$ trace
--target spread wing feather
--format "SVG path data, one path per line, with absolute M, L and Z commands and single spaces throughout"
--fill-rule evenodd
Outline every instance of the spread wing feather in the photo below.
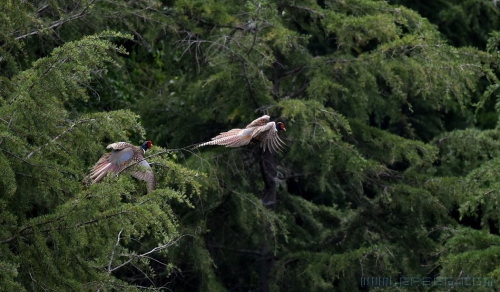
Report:
M 248 128 L 264 126 L 270 121 L 270 116 L 266 115 L 265 115 L 261 117 L 257 119 L 256 119 L 249 124 L 246 128 Z
M 131 175 L 137 179 L 145 181 L 147 184 L 148 192 L 150 192 L 154 190 L 156 185 L 156 179 L 153 173 L 149 164 L 146 160 L 142 160 L 139 164 L 141 166 L 147 169 L 144 171 L 139 170 L 135 170 L 131 172 Z
M 267 148 L 271 152 L 276 152 L 281 151 L 284 144 L 282 140 L 279 137 L 275 122 L 269 122 L 256 133 L 256 135 L 261 142 L 261 146 L 262 146 L 265 152 Z
M 109 144 L 106 148 L 106 149 L 121 150 L 125 148 L 130 148 L 135 147 L 135 146 L 129 143 L 125 142 L 117 142 L 115 143 Z

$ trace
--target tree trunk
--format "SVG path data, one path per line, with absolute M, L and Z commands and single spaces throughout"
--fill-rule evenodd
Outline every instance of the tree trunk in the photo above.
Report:
M 261 147 L 260 152 L 260 163 L 259 161 L 262 176 L 264 183 L 264 188 L 262 192 L 261 199 L 262 203 L 269 209 L 273 211 L 276 200 L 276 191 L 277 187 L 276 180 L 277 174 L 275 158 L 274 154 L 270 153 L 270 151 L 263 151 Z M 274 256 L 268 240 L 273 236 L 269 223 L 266 220 L 263 227 L 263 237 L 261 245 L 260 279 L 261 283 L 261 291 L 265 292 L 269 291 L 269 279 L 271 271 L 274 265 Z

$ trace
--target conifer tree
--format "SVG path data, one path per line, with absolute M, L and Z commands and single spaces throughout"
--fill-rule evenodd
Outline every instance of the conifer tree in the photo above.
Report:
M 144 115 L 147 124 L 162 125 L 158 135 L 174 145 L 184 145 L 206 140 L 222 131 L 242 126 L 264 113 L 285 122 L 287 129 L 284 138 L 289 147 L 282 155 L 275 156 L 277 204 L 271 209 L 262 206 L 259 200 L 267 185 L 261 174 L 263 157 L 256 147 L 205 149 L 188 161 L 191 167 L 203 167 L 218 187 L 204 204 L 213 207 L 202 214 L 195 208 L 189 222 L 196 216 L 206 225 L 205 238 L 206 246 L 217 267 L 215 271 L 228 290 L 316 291 L 357 290 L 362 276 L 445 275 L 459 278 L 457 270 L 441 265 L 445 259 L 435 252 L 450 236 L 448 230 L 459 228 L 463 222 L 452 216 L 457 206 L 464 203 L 457 195 L 455 186 L 474 165 L 466 169 L 458 164 L 449 167 L 459 167 L 462 173 L 445 173 L 447 168 L 439 164 L 447 153 L 438 139 L 454 134 L 453 130 L 474 126 L 477 83 L 487 78 L 491 83 L 480 99 L 479 106 L 493 96 L 498 83 L 494 72 L 498 63 L 492 50 L 486 52 L 471 48 L 456 48 L 448 44 L 433 25 L 412 10 L 389 5 L 384 1 L 301 1 L 293 4 L 276 1 L 244 1 L 238 6 L 190 1 L 176 2 L 171 9 L 177 20 L 175 35 L 179 50 L 163 57 L 171 61 L 182 52 L 176 64 L 187 67 L 160 92 L 155 91 L 149 99 L 157 110 L 156 115 Z M 199 251 L 192 252 L 193 265 L 205 273 Z M 139 112 L 148 113 L 149 103 Z
M 160 147 L 154 147 L 151 161 L 160 184 L 156 191 L 146 195 L 144 184 L 126 176 L 110 177 L 102 183 L 88 188 L 81 184 L 91 165 L 103 154 L 106 143 L 144 139 L 146 135 L 137 115 L 128 110 L 86 113 L 77 109 L 93 97 L 92 82 L 106 74 L 107 68 L 119 65 L 113 56 L 117 54 L 126 55 L 126 50 L 112 41 L 133 39 L 131 35 L 108 31 L 86 36 L 53 48 L 48 55 L 29 62 L 36 51 L 23 40 L 35 35 L 50 33 L 41 28 L 50 21 L 29 12 L 34 9 L 43 15 L 46 10 L 57 11 L 56 1 L 37 7 L 27 3 L 20 5 L 2 1 L 2 37 L 0 119 L 0 157 L 2 172 L 0 179 L 0 285 L 4 291 L 80 291 L 131 290 L 138 289 L 137 281 L 149 278 L 157 273 L 154 266 L 162 264 L 161 273 L 171 273 L 172 266 L 167 259 L 166 250 L 186 237 L 178 230 L 178 221 L 171 205 L 178 204 L 191 207 L 190 196 L 201 192 L 197 173 L 179 166 L 175 161 L 175 153 L 169 155 Z M 65 20 L 50 25 L 49 30 L 84 15 L 84 11 L 95 1 L 83 3 L 85 8 L 77 14 L 64 16 Z
M 486 50 L 450 45 L 427 19 L 407 8 L 373 0 L 323 1 L 145 1 L 129 2 L 89 0 L 12 5 L 2 2 L 1 66 L 0 159 L 7 172 L 0 179 L 0 248 L 1 286 L 11 290 L 130 290 L 142 287 L 183 291 L 353 291 L 361 288 L 361 277 L 442 276 L 450 277 L 489 276 L 499 280 L 496 245 L 499 222 L 496 210 L 497 129 L 474 128 L 481 109 L 498 102 L 498 33 L 490 34 Z M 122 140 L 138 142 L 146 136 L 162 147 L 179 148 L 207 140 L 220 132 L 244 125 L 265 113 L 286 124 L 287 132 L 279 134 L 288 146 L 284 152 L 273 156 L 253 145 L 238 148 L 208 147 L 192 152 L 167 152 L 156 146 L 150 160 L 160 181 L 158 190 L 146 195 L 144 183 L 125 176 L 107 178 L 104 182 L 86 189 L 79 183 L 89 168 L 102 154 L 107 143 Z M 275 204 L 266 204 L 268 196 L 275 197 Z
M 443 1 L 439 0 L 435 1 L 418 1 L 392 0 L 388 3 L 403 5 L 418 12 L 424 17 L 428 18 L 431 23 L 435 24 L 452 45 L 457 46 L 471 46 L 484 49 L 489 38 L 489 33 L 500 28 L 500 8 L 498 1 L 484 0 L 459 0 Z

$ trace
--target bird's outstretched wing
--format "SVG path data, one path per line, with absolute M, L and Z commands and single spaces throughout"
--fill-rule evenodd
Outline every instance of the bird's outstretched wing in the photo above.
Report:
M 135 147 L 135 146 L 129 143 L 125 142 L 117 142 L 115 143 L 109 144 L 106 148 L 106 149 L 121 150 L 125 148 L 130 148 Z
M 246 128 L 248 128 L 246 129 L 254 127 L 265 126 L 270 120 L 270 116 L 266 115 L 263 115 L 263 116 L 257 119 L 256 119 L 249 124 Z
M 263 126 L 257 129 L 255 133 L 255 137 L 259 140 L 262 147 L 265 152 L 267 148 L 272 153 L 282 151 L 284 143 L 280 138 L 277 131 L 275 122 L 270 122 Z
M 97 183 L 111 171 L 117 174 L 121 172 L 127 165 L 128 162 L 132 160 L 133 154 L 133 149 L 129 148 L 121 148 L 124 150 L 115 150 L 111 152 L 104 154 L 94 166 L 90 173 L 90 177 L 93 183 Z
M 141 167 L 144 169 L 132 170 L 130 174 L 137 179 L 145 181 L 147 184 L 148 193 L 154 190 L 156 185 L 156 179 L 154 173 L 153 173 L 149 164 L 146 160 L 142 160 L 139 164 L 139 167 Z

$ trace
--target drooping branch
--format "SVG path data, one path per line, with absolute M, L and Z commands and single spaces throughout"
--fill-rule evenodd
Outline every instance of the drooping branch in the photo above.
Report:
M 70 226 L 51 228 L 46 228 L 38 231 L 42 233 L 47 233 L 56 230 L 64 230 L 76 228 L 79 228 L 83 226 L 89 225 L 100 222 L 100 221 L 105 220 L 128 213 L 127 211 L 121 211 L 116 213 L 108 215 L 103 216 L 103 217 L 90 220 L 83 222 Z M 61 220 L 67 215 L 64 215 L 48 221 L 39 223 L 32 225 L 26 226 L 21 229 L 17 232 L 12 237 L 2 240 L 0 240 L 0 244 L 8 243 L 16 239 L 21 236 L 26 236 L 26 231 L 30 230 L 32 235 L 34 232 L 34 228 L 40 226 L 45 225 L 57 222 L 57 223 L 61 224 Z
M 56 222 L 65 217 L 63 216 L 59 216 L 58 218 L 44 222 L 39 223 L 32 225 L 26 226 L 20 229 L 16 234 L 11 237 L 0 241 L 0 244 L 8 243 L 14 240 L 19 237 L 19 236 L 24 234 L 25 231 L 29 229 L 33 229 L 35 227 Z
M 61 133 L 55 137 L 50 141 L 36 149 L 29 153 L 26 159 L 30 159 L 31 156 L 42 149 L 44 147 L 48 145 L 53 142 L 57 141 L 60 138 L 65 134 L 69 132 L 72 132 L 73 130 L 77 125 L 95 121 L 95 119 L 83 119 L 81 120 L 76 122 L 71 125 L 70 128 L 69 128 Z
M 0 150 L 21 161 L 33 167 L 40 167 L 37 165 L 35 165 L 18 156 L 11 152 L 5 149 L 1 148 L 0 149 Z
M 29 87 L 28 91 L 32 90 L 37 83 L 42 83 L 44 79 L 42 78 L 46 75 L 54 68 L 55 68 L 57 63 L 62 64 L 69 60 L 69 57 L 67 57 L 60 60 L 56 58 L 55 58 L 54 62 L 53 62 L 46 68 L 42 74 L 38 77 L 37 82 L 33 82 Z M 9 105 L 11 105 L 17 100 L 20 95 L 21 94 L 17 94 L 9 103 Z

